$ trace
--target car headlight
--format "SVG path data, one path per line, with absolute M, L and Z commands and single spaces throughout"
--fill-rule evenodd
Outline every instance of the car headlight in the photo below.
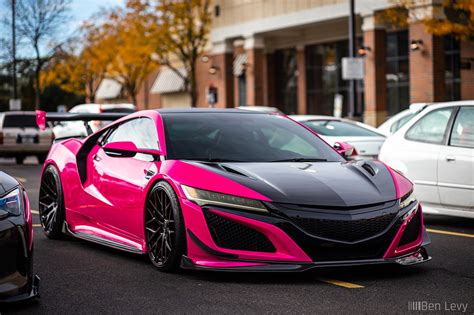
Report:
M 400 209 L 404 208 L 411 204 L 412 202 L 416 202 L 417 200 L 415 195 L 412 189 L 411 191 L 402 197 L 400 199 Z
M 225 194 L 195 188 L 183 185 L 181 185 L 186 196 L 188 200 L 194 201 L 196 203 L 201 206 L 207 205 L 211 205 L 235 208 L 259 212 L 269 212 L 265 207 L 260 201 L 252 199 L 246 198 Z
M 0 198 L 0 211 L 4 211 L 9 213 L 13 215 L 20 215 L 22 206 L 21 203 L 21 197 L 20 190 L 16 189 L 4 197 Z

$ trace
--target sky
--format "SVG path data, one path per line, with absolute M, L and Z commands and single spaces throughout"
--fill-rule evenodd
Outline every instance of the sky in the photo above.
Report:
M 71 8 L 70 15 L 72 16 L 70 29 L 75 27 L 73 26 L 79 26 L 83 21 L 87 19 L 92 15 L 97 12 L 102 8 L 110 8 L 116 6 L 123 6 L 125 1 L 126 0 L 73 0 L 71 4 Z
M 108 9 L 117 6 L 124 6 L 126 0 L 72 0 L 69 13 L 70 18 L 68 22 L 58 34 L 56 34 L 55 41 L 60 42 L 72 35 L 84 21 L 90 18 L 93 14 L 98 12 L 102 8 Z M 32 54 L 31 47 L 28 46 L 24 47 L 17 47 L 19 56 L 28 56 Z M 5 25 L 1 25 L 0 31 L 5 34 L 0 34 L 2 38 L 10 38 L 10 28 L 5 29 Z M 40 50 L 44 53 L 49 49 L 44 42 Z M 0 18 L 3 20 L 4 14 L 7 14 L 6 10 L 0 10 Z M 8 4 L 10 0 L 3 0 L 2 5 Z

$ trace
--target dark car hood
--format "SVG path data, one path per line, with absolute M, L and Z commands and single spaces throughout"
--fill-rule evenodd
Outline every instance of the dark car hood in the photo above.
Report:
M 0 172 L 0 197 L 14 189 L 15 187 L 19 186 L 19 183 L 12 177 L 1 171 Z
M 322 162 L 310 163 L 306 162 L 264 163 L 214 163 L 192 162 L 194 164 L 219 174 L 248 187 L 266 196 L 275 202 L 304 205 L 346 207 L 365 205 L 391 201 L 396 199 L 396 192 L 393 180 L 388 170 L 382 163 L 364 161 L 343 163 L 337 162 Z

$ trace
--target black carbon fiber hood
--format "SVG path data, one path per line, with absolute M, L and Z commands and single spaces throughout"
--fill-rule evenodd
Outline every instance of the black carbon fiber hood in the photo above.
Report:
M 12 177 L 1 171 L 0 172 L 0 196 L 2 196 L 8 192 L 19 186 L 19 184 L 17 180 Z
M 217 163 L 191 162 L 194 164 L 221 175 L 248 187 L 266 196 L 275 202 L 303 205 L 312 205 L 332 207 L 350 207 L 380 203 L 396 199 L 396 192 L 392 177 L 386 167 L 378 162 L 360 161 L 343 163 L 337 162 L 296 162 L 274 163 Z

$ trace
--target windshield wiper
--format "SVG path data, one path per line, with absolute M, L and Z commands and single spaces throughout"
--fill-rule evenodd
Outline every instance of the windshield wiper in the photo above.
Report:
M 269 162 L 327 162 L 327 159 L 317 158 L 289 158 L 291 159 L 287 159 L 275 160 Z

